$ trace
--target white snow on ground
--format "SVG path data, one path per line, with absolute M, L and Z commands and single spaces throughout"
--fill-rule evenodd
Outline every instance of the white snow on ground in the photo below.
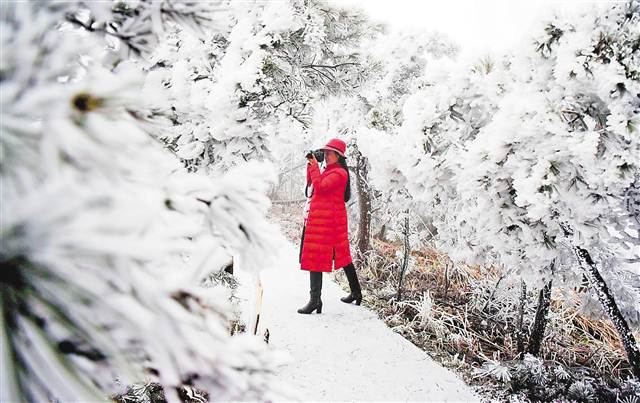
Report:
M 391 401 L 395 402 L 414 401 L 479 401 L 480 399 L 457 375 L 438 364 L 423 351 L 387 327 L 376 315 L 365 307 L 342 303 L 339 298 L 346 294 L 332 279 L 332 275 L 324 274 L 322 294 L 323 308 L 321 314 L 302 315 L 295 312 L 309 300 L 309 273 L 299 269 L 297 247 L 291 243 L 289 248 L 281 252 L 280 266 L 262 271 L 260 277 L 264 292 L 260 320 L 257 334 L 262 336 L 267 328 L 270 334 L 269 344 L 274 348 L 288 352 L 291 356 L 291 362 L 279 368 L 279 375 L 283 383 L 299 390 L 301 399 L 305 401 Z M 244 276 L 239 277 L 243 284 L 238 292 L 239 297 L 246 299 L 244 314 L 247 320 L 255 311 L 256 285 Z M 253 324 L 247 322 L 247 329 L 253 330 Z

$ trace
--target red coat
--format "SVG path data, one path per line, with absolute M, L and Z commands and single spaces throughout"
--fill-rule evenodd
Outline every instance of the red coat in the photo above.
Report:
M 339 163 L 329 164 L 321 174 L 317 163 L 309 163 L 307 167 L 307 176 L 313 186 L 313 194 L 311 198 L 308 218 L 306 222 L 301 258 L 301 269 L 312 271 L 330 272 L 333 268 L 337 269 L 345 266 L 352 262 L 348 237 L 348 224 L 344 194 L 347 182 L 347 172 Z

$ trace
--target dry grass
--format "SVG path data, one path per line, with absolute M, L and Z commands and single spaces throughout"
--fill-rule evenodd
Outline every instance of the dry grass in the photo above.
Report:
M 473 370 L 489 360 L 506 361 L 515 359 L 517 354 L 515 331 L 520 284 L 516 279 L 500 278 L 503 274 L 499 268 L 473 265 L 454 265 L 447 256 L 428 248 L 412 251 L 413 265 L 405 275 L 403 283 L 402 301 L 396 302 L 403 243 L 373 240 L 373 248 L 366 265 L 359 265 L 358 271 L 365 298 L 363 304 L 376 311 L 389 327 L 429 353 L 445 365 L 458 369 L 470 384 L 480 385 L 484 383 L 473 376 Z M 590 318 L 579 312 L 579 296 L 575 294 L 571 305 L 553 295 L 547 326 L 540 354 L 541 359 L 563 365 L 568 368 L 613 381 L 628 377 L 631 372 L 615 329 L 610 321 Z M 301 220 L 289 219 L 286 214 L 275 210 L 273 218 L 281 223 L 292 240 L 299 243 Z M 525 310 L 525 326 L 532 323 L 537 302 L 537 290 L 530 290 Z M 344 289 L 348 289 L 345 276 L 339 270 L 334 276 Z M 636 339 L 640 339 L 640 332 L 635 330 Z M 496 393 L 497 387 L 491 387 L 492 392 Z
M 417 345 L 441 355 L 457 357 L 469 365 L 475 366 L 484 362 L 486 357 L 508 360 L 516 358 L 515 321 L 517 313 L 518 284 L 509 283 L 504 280 L 500 286 L 499 299 L 490 297 L 502 274 L 497 268 L 468 265 L 455 265 L 444 255 L 430 249 L 411 252 L 416 262 L 413 269 L 406 274 L 403 284 L 403 300 L 398 303 L 392 297 L 396 294 L 399 275 L 395 256 L 403 245 L 375 240 L 373 244 L 374 249 L 369 264 L 359 269 L 366 294 L 366 304 L 380 313 L 390 327 L 404 335 Z M 588 369 L 605 378 L 622 378 L 630 375 L 630 368 L 613 324 L 608 320 L 590 318 L 579 312 L 579 300 L 576 294 L 571 308 L 562 308 L 568 304 L 553 298 L 540 358 L 560 363 L 566 367 Z M 529 294 L 525 325 L 531 322 L 537 301 L 534 294 Z M 425 293 L 428 293 L 428 304 L 424 305 Z M 637 340 L 640 334 L 636 329 Z

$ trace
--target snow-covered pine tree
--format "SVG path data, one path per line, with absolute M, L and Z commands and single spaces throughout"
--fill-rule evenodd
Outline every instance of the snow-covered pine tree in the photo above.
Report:
M 0 251 L 2 374 L 2 401 L 101 400 L 130 383 L 148 379 L 162 383 L 169 400 L 177 400 L 176 389 L 186 383 L 205 390 L 212 400 L 246 400 L 273 399 L 283 396 L 271 373 L 280 358 L 251 336 L 230 337 L 227 325 L 229 310 L 227 295 L 196 287 L 200 279 L 225 265 L 233 253 L 240 267 L 249 270 L 260 268 L 277 248 L 277 231 L 263 218 L 269 203 L 265 195 L 273 173 L 268 166 L 255 163 L 237 168 L 215 181 L 202 175 L 186 173 L 181 163 L 144 130 L 130 113 L 146 104 L 140 96 L 144 78 L 138 65 L 124 61 L 107 70 L 92 57 L 106 47 L 103 35 L 67 28 L 65 19 L 87 5 L 98 15 L 110 16 L 109 3 L 15 3 L 2 3 L 1 126 L 2 244 Z
M 334 9 L 318 1 L 291 0 L 286 2 L 239 2 L 230 4 L 228 34 L 222 29 L 204 39 L 194 36 L 192 32 L 177 28 L 169 32 L 151 58 L 150 72 L 147 81 L 147 98 L 160 101 L 141 114 L 156 124 L 156 135 L 165 141 L 192 170 L 221 171 L 251 159 L 264 159 L 270 156 L 271 140 L 277 137 L 289 138 L 305 130 L 315 101 L 330 94 L 350 92 L 367 77 L 368 66 L 361 64 L 357 51 L 359 42 L 372 30 L 361 13 Z
M 457 49 L 450 40 L 437 34 L 422 32 L 411 33 L 389 32 L 374 39 L 363 46 L 372 64 L 380 66 L 376 72 L 376 78 L 364 87 L 359 98 L 364 119 L 357 128 L 351 130 L 357 133 L 362 152 L 369 158 L 372 166 L 372 184 L 377 190 L 386 193 L 381 199 L 391 199 L 399 211 L 404 211 L 406 197 L 405 180 L 397 169 L 398 161 L 406 158 L 406 152 L 397 136 L 398 130 L 403 123 L 415 117 L 404 111 L 405 104 L 417 92 L 425 87 L 424 72 L 429 66 L 443 63 L 456 55 Z
M 494 241 L 492 247 L 505 265 L 517 267 L 530 280 L 548 278 L 555 270 L 563 280 L 575 284 L 583 274 L 588 278 L 596 298 L 617 329 L 635 375 L 640 375 L 640 352 L 622 312 L 632 319 L 638 316 L 637 274 L 624 265 L 638 255 L 636 234 L 637 220 L 630 209 L 629 196 L 637 179 L 640 144 L 637 126 L 638 122 L 640 77 L 637 70 L 640 51 L 637 45 L 638 1 L 609 6 L 603 10 L 596 9 L 570 18 L 556 18 L 549 23 L 533 54 L 517 55 L 512 66 L 518 84 L 502 100 L 491 122 L 480 130 L 476 138 L 468 142 L 459 157 L 463 162 L 457 187 L 462 197 L 477 201 L 465 208 L 466 218 L 484 238 Z M 481 217 L 482 223 L 472 217 Z
M 371 68 L 370 78 L 355 96 L 343 96 L 328 98 L 314 114 L 314 124 L 310 130 L 315 133 L 338 133 L 347 139 L 353 139 L 371 171 L 367 185 L 371 190 L 374 197 L 370 205 L 373 219 L 371 224 L 374 232 L 379 232 L 383 225 L 389 225 L 393 217 L 398 215 L 410 205 L 408 194 L 405 187 L 406 181 L 398 169 L 398 164 L 406 158 L 411 146 L 403 147 L 403 140 L 397 136 L 398 128 L 406 121 L 414 117 L 404 113 L 403 107 L 413 94 L 428 85 L 423 78 L 425 68 L 432 64 L 436 65 L 455 55 L 457 50 L 451 41 L 437 34 L 422 32 L 408 33 L 382 31 L 362 44 L 362 57 Z M 357 222 L 355 215 L 352 221 Z
M 548 25 L 544 36 L 530 52 L 496 60 L 486 59 L 471 68 L 450 68 L 441 62 L 436 70 L 427 70 L 424 88 L 413 93 L 404 104 L 402 125 L 398 132 L 400 140 L 385 148 L 370 140 L 364 143 L 385 155 L 403 156 L 388 167 L 387 172 L 401 173 L 400 180 L 396 181 L 432 220 L 437 230 L 436 244 L 457 260 L 498 264 L 511 269 L 542 288 L 554 275 L 563 283 L 576 285 L 585 271 L 597 291 L 596 296 L 618 329 L 634 372 L 638 372 L 637 347 L 623 317 L 636 321 L 638 310 L 638 274 L 624 264 L 637 260 L 637 210 L 638 144 L 637 127 L 638 105 L 638 48 L 637 43 L 638 1 L 606 7 L 570 20 L 563 17 Z M 586 270 L 575 270 L 578 262 Z
M 462 160 L 459 155 L 464 149 L 464 143 L 476 137 L 479 130 L 490 122 L 499 102 L 509 86 L 508 59 L 500 60 L 485 59 L 480 63 L 469 66 L 446 59 L 427 69 L 421 79 L 425 82 L 422 88 L 411 94 L 405 102 L 403 110 L 404 120 L 396 135 L 400 149 L 393 153 L 404 157 L 397 160 L 394 168 L 402 175 L 406 191 L 414 201 L 413 209 L 428 218 L 434 229 L 432 234 L 434 245 L 456 261 L 492 263 L 491 240 L 479 237 L 473 224 L 466 218 L 466 207 L 468 203 L 474 203 L 474 199 L 461 196 L 457 186 L 458 175 L 461 169 Z

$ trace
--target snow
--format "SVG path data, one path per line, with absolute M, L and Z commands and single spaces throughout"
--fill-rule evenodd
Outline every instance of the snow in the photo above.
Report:
M 298 390 L 298 398 L 304 401 L 477 401 L 481 399 L 457 375 L 441 366 L 420 349 L 388 328 L 374 313 L 363 306 L 343 303 L 338 299 L 346 294 L 332 279 L 333 275 L 324 273 L 322 295 L 323 306 L 321 314 L 301 315 L 296 311 L 309 300 L 309 274 L 298 267 L 298 247 L 290 243 L 280 254 L 278 266 L 269 268 L 261 272 L 260 279 L 263 289 L 262 307 L 257 334 L 262 337 L 268 328 L 270 347 L 290 353 L 291 361 L 279 367 L 277 375 L 281 381 Z M 243 312 L 245 319 L 255 317 L 256 282 L 241 273 L 237 277 L 242 282 L 237 294 L 244 302 Z M 253 330 L 255 322 L 250 319 L 247 323 L 247 329 Z
M 477 60 L 448 59 L 458 54 L 456 46 L 439 35 L 385 34 L 355 14 L 326 10 L 322 2 L 293 0 L 285 2 L 234 2 L 223 10 L 214 2 L 189 2 L 167 10 L 157 2 L 129 1 L 130 10 L 80 2 L 3 2 L 0 76 L 0 181 L 3 191 L 0 262 L 18 274 L 3 286 L 16 298 L 3 299 L 3 314 L 0 335 L 13 355 L 3 360 L 0 401 L 88 399 L 112 393 L 115 373 L 123 386 L 142 378 L 144 361 L 130 359 L 132 346 L 150 361 L 166 391 L 173 391 L 186 379 L 195 379 L 216 400 L 279 400 L 269 370 L 277 367 L 278 381 L 295 386 L 304 400 L 478 400 L 463 382 L 386 326 L 368 309 L 338 302 L 343 291 L 325 275 L 324 314 L 303 316 L 295 312 L 308 298 L 308 273 L 298 270 L 296 246 L 280 242 L 265 217 L 276 169 L 256 161 L 280 157 L 281 177 L 295 169 L 293 156 L 302 160 L 302 147 L 336 135 L 355 143 L 369 160 L 377 221 L 394 226 L 398 213 L 408 208 L 431 234 L 412 234 L 410 243 L 429 242 L 456 261 L 479 264 L 483 273 L 496 265 L 534 289 L 533 280 L 554 282 L 585 313 L 597 299 L 615 325 L 633 365 L 639 353 L 623 315 L 636 325 L 640 314 L 640 276 L 627 263 L 638 260 L 639 154 L 638 73 L 638 0 L 573 17 L 559 15 L 539 25 L 537 38 L 505 55 Z M 249 335 L 232 338 L 227 332 L 227 295 L 196 286 L 205 275 L 226 265 L 232 255 L 238 268 L 256 273 L 261 268 L 265 294 L 260 333 L 271 330 L 271 346 Z M 58 342 L 78 338 L 109 359 L 92 362 L 54 348 Z M 246 316 L 257 306 L 250 277 L 243 288 Z M 573 291 L 583 278 L 582 265 L 594 290 L 574 299 Z M 427 292 L 419 304 L 422 323 L 430 323 L 430 298 Z M 279 367 L 270 350 L 288 352 L 290 363 Z M 572 388 L 589 390 L 591 384 L 576 382 Z M 333 73 L 307 72 L 321 65 Z M 290 199 L 296 182 L 288 180 Z M 502 290 L 495 300 L 511 296 Z

